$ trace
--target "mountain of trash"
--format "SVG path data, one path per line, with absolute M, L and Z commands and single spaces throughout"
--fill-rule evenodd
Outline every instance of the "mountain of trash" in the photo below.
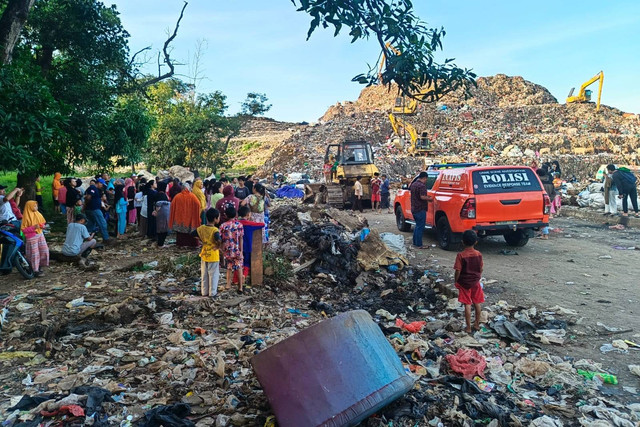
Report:
M 402 117 L 420 133 L 425 132 L 435 149 L 430 159 L 409 156 L 404 149 L 391 143 L 393 131 L 388 117 L 395 102 L 397 91 L 378 86 L 366 87 L 355 102 L 339 103 L 329 108 L 318 123 L 292 128 L 291 135 L 276 145 L 271 156 L 258 171 L 263 174 L 299 172 L 307 173 L 316 178 L 321 176 L 324 153 L 327 144 L 345 139 L 366 139 L 372 143 L 376 156 L 376 164 L 380 170 L 395 177 L 411 175 L 430 161 L 473 161 L 494 164 L 530 164 L 558 158 L 566 176 L 574 176 L 579 180 L 591 179 L 599 167 L 607 163 L 636 164 L 640 146 L 640 121 L 638 115 L 625 113 L 615 108 L 604 105 L 597 112 L 594 104 L 559 104 L 547 89 L 517 76 L 498 75 L 491 77 L 480 77 L 470 99 L 466 99 L 460 91 L 449 94 L 436 103 L 420 104 L 415 115 Z

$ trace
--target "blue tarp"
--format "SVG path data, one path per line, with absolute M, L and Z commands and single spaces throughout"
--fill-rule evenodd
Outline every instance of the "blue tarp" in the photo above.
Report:
M 280 198 L 302 198 L 304 197 L 304 193 L 303 191 L 298 189 L 294 186 L 283 186 L 283 187 L 277 190 L 276 192 L 276 196 Z

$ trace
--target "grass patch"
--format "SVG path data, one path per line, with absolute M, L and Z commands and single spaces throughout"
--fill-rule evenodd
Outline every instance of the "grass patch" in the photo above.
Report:
M 164 272 L 189 277 L 200 277 L 200 270 L 201 260 L 198 254 L 185 254 L 174 258 L 163 258 L 159 260 L 158 269 Z

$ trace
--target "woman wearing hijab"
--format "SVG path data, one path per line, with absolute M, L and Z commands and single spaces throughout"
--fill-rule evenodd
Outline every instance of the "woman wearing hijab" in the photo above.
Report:
M 194 182 L 193 193 L 197 198 L 201 206 L 201 210 L 200 215 L 202 224 L 206 224 L 205 209 L 206 211 L 206 198 L 203 191 L 203 181 L 199 178 Z
M 178 178 L 174 178 L 171 187 L 170 186 L 169 191 L 168 195 L 169 201 L 172 201 L 174 197 L 182 191 L 182 187 Z
M 136 220 L 137 212 L 134 205 L 134 200 L 136 191 L 134 182 L 132 178 L 127 178 L 124 183 L 124 195 L 127 200 L 127 222 L 131 225 L 135 224 Z
M 253 186 L 253 194 L 241 201 L 241 204 L 246 205 L 250 208 L 251 214 L 251 222 L 266 224 L 265 217 L 266 190 L 264 186 L 258 183 Z M 267 243 L 267 236 L 265 231 L 263 229 L 263 233 L 262 237 L 263 243 Z
M 188 184 L 184 184 L 181 192 L 174 197 L 171 202 L 170 210 L 169 227 L 176 232 L 176 246 L 181 247 L 197 247 L 197 239 L 192 234 L 201 224 L 200 213 L 201 207 L 200 202 L 196 196 L 190 191 Z
M 163 181 L 158 184 L 158 192 L 156 196 L 155 209 L 154 213 L 156 221 L 157 242 L 158 248 L 165 248 L 165 242 L 169 229 L 170 208 L 171 204 L 169 201 L 166 193 L 167 183 Z
M 55 212 L 60 212 L 60 208 L 58 200 L 59 190 L 62 186 L 61 179 L 61 173 L 57 172 L 56 172 L 53 179 L 52 186 L 52 195 L 54 207 Z
M 36 201 L 30 200 L 25 204 L 21 229 L 25 236 L 26 240 L 26 256 L 37 276 L 41 276 L 42 272 L 41 267 L 49 265 L 49 250 L 43 232 L 46 222 L 44 218 L 38 210 L 38 205 Z
M 148 185 L 146 194 L 147 198 L 146 200 L 147 206 L 147 224 L 146 233 L 147 237 L 153 240 L 156 239 L 156 219 L 153 215 L 155 208 L 155 204 L 157 193 L 156 189 L 157 185 L 156 181 L 150 180 Z
M 228 220 L 225 214 L 226 208 L 230 207 L 234 207 L 237 213 L 240 204 L 240 200 L 234 195 L 234 189 L 232 185 L 226 185 L 223 189 L 223 198 L 217 201 L 215 207 L 220 213 L 220 224 L 222 224 Z
M 124 185 L 120 184 L 116 184 L 114 190 L 114 199 L 116 219 L 116 238 L 120 239 L 123 237 L 126 231 L 127 217 L 127 207 L 128 203 L 124 191 Z

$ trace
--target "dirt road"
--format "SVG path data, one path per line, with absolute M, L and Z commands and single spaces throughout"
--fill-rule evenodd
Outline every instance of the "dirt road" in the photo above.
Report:
M 558 305 L 578 312 L 577 323 L 570 328 L 571 339 L 563 346 L 554 347 L 559 356 L 591 359 L 617 371 L 622 383 L 634 387 L 640 387 L 640 381 L 628 373 L 627 364 L 636 364 L 640 356 L 640 351 L 631 351 L 627 354 L 612 352 L 606 354 L 600 353 L 600 346 L 615 339 L 627 339 L 640 343 L 640 250 L 629 250 L 630 246 L 640 248 L 640 232 L 635 230 L 611 230 L 606 226 L 577 219 L 560 217 L 551 220 L 552 231 L 549 240 L 531 239 L 524 248 L 514 248 L 518 255 L 504 255 L 499 252 L 504 249 L 515 250 L 506 245 L 502 237 L 489 237 L 479 242 L 478 249 L 483 253 L 485 266 L 484 278 L 498 281 L 485 287 L 488 305 L 504 299 L 511 305 L 534 306 L 543 309 Z M 437 246 L 426 250 L 409 250 L 411 264 L 428 268 L 434 265 L 442 265 L 442 270 L 452 274 L 456 253 L 444 251 Z M 364 212 L 371 226 L 381 231 L 404 234 L 407 245 L 411 244 L 411 233 L 400 233 L 395 226 L 395 217 L 391 214 L 378 215 Z M 598 322 L 614 327 L 633 331 L 614 335 L 599 335 L 603 329 L 597 326 Z M 437 245 L 436 235 L 428 230 L 424 236 L 424 245 Z

